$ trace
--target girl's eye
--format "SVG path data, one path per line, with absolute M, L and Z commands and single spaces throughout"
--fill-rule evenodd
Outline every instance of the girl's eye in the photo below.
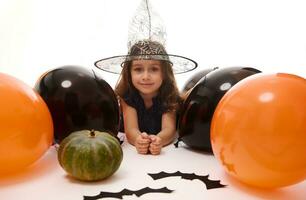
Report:
M 135 67 L 134 69 L 133 67 L 133 71 L 137 72 L 141 72 L 142 70 L 143 69 L 139 67 Z
M 151 71 L 156 72 L 157 72 L 161 69 L 158 67 L 153 67 L 152 66 Z

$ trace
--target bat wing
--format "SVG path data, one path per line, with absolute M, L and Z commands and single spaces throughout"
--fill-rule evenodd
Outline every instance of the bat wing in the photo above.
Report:
M 197 179 L 201 181 L 205 184 L 207 189 L 210 190 L 208 189 L 222 188 L 227 186 L 220 183 L 222 182 L 219 180 L 210 180 L 208 177 L 208 175 L 204 176 L 195 175 L 195 179 Z
M 183 179 L 190 180 L 196 180 L 196 179 L 201 181 L 205 184 L 207 189 L 211 189 L 218 188 L 226 187 L 227 186 L 222 184 L 221 185 L 220 180 L 210 180 L 208 175 L 204 176 L 201 176 L 194 173 L 183 173 L 179 171 L 172 173 L 170 173 L 162 172 L 154 174 L 147 174 L 150 176 L 155 180 L 164 178 L 169 177 L 175 176 L 179 176 Z
M 170 190 L 166 187 L 165 187 L 158 189 L 154 189 L 147 187 L 139 190 L 135 190 L 123 189 L 122 191 L 118 192 L 105 192 L 103 191 L 99 194 L 95 196 L 84 196 L 83 200 L 94 200 L 111 197 L 112 198 L 123 199 L 123 196 L 127 195 L 131 195 L 135 194 L 138 197 L 144 194 L 151 193 L 170 193 L 174 191 L 172 190 Z
M 173 191 L 174 190 L 170 190 L 166 187 L 165 187 L 158 189 L 154 189 L 147 187 L 136 191 L 134 191 L 134 194 L 139 197 L 140 196 L 144 194 L 151 193 L 172 193 Z
M 163 171 L 155 174 L 153 173 L 148 173 L 149 176 L 154 180 L 156 180 L 168 177 L 178 176 L 182 176 L 182 173 L 178 171 L 173 173 L 168 173 Z

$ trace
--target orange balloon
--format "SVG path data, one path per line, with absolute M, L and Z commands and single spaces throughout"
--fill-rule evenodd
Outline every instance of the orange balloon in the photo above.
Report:
M 304 78 L 289 74 L 280 73 L 271 75 L 263 74 L 258 74 L 247 78 L 238 83 L 226 93 L 219 103 L 213 116 L 211 130 L 211 141 L 214 154 L 228 173 L 243 182 L 255 186 L 265 188 L 274 188 L 286 186 L 305 180 L 306 176 L 306 81 Z
M 16 172 L 28 166 L 40 158 L 47 150 L 51 146 L 53 139 L 53 125 L 51 115 L 46 105 L 41 97 L 30 87 L 15 78 L 0 72 L 0 173 L 5 174 L 9 172 Z

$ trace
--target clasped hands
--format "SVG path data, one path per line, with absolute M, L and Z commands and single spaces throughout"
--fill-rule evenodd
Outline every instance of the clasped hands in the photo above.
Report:
M 136 148 L 138 153 L 141 154 L 146 154 L 150 152 L 151 154 L 156 155 L 160 154 L 162 147 L 162 140 L 159 136 L 155 135 L 148 135 L 147 133 L 143 132 L 136 138 L 135 145 Z

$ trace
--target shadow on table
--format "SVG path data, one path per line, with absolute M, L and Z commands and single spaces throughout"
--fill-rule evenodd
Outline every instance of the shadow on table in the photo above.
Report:
M 58 164 L 56 151 L 54 147 L 52 146 L 40 159 L 28 167 L 26 168 L 21 171 L 12 173 L 4 174 L 0 174 L 0 187 L 4 187 L 17 184 L 26 182 L 31 181 L 37 178 L 40 178 L 46 174 L 50 173 L 50 172 L 56 168 Z
M 102 182 L 105 185 L 114 183 L 121 180 L 125 178 L 126 177 L 122 174 L 127 173 L 122 171 L 123 169 L 118 168 L 120 169 L 117 171 L 112 175 L 102 180 L 94 181 L 82 181 L 75 178 L 67 174 L 66 174 L 62 177 L 65 178 L 69 183 L 81 185 L 101 185 Z
M 209 152 L 204 150 L 200 150 L 198 149 L 192 148 L 185 144 L 181 141 L 178 144 L 177 148 L 175 145 L 176 144 L 171 144 L 171 148 L 184 149 L 192 152 L 198 154 L 200 154 L 208 156 L 214 156 L 212 152 Z
M 248 194 L 252 196 L 257 197 L 261 199 L 285 200 L 291 199 L 298 200 L 304 200 L 306 196 L 305 197 L 306 193 L 305 187 L 304 189 L 302 189 L 305 184 L 300 184 L 303 186 L 299 187 L 300 185 L 298 184 L 286 187 L 274 189 L 269 189 L 259 188 L 245 184 L 237 180 L 224 172 L 224 176 L 227 180 L 225 181 L 228 183 L 228 187 L 232 187 L 230 188 L 234 190 L 239 190 L 239 192 L 247 193 Z

